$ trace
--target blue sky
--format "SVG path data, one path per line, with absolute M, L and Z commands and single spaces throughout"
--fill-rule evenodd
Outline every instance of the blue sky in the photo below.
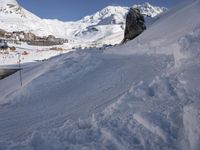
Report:
M 139 4 L 144 2 L 148 2 L 151 4 L 159 6 L 164 6 L 170 8 L 171 8 L 178 4 L 184 0 L 17 0 L 19 4 L 26 8 L 26 9 L 43 18 L 57 19 L 65 21 L 71 21 L 78 20 L 87 15 L 88 15 L 92 14 L 101 9 L 109 5 L 131 6 L 134 4 Z

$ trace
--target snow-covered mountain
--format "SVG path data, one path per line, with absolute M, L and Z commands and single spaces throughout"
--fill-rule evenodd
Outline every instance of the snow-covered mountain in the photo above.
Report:
M 100 25 L 117 24 L 123 24 L 125 19 L 125 15 L 128 11 L 129 8 L 128 7 L 114 6 L 107 6 L 107 7 L 103 9 L 100 11 L 96 12 L 96 13 L 89 16 L 87 16 L 82 19 L 81 18 L 81 22 L 86 23 L 88 23 L 92 25 L 94 24 L 95 25 L 99 24 Z
M 142 14 L 146 16 L 153 17 L 154 17 L 168 10 L 167 9 L 166 7 L 159 7 L 153 6 L 147 2 L 146 3 L 140 5 L 136 5 L 132 6 L 135 8 L 139 8 Z
M 42 19 L 22 7 L 18 4 L 16 0 L 0 0 L 0 27 L 7 31 L 19 31 L 32 32 L 39 36 L 53 35 L 57 37 L 66 38 L 70 40 L 82 41 L 83 39 L 87 42 L 88 41 L 92 42 L 97 40 L 102 42 L 107 41 L 106 38 L 111 38 L 112 34 L 114 38 L 118 37 L 117 41 L 121 41 L 123 37 L 119 37 L 115 35 L 117 35 L 124 30 L 125 17 L 127 13 L 129 8 L 127 7 L 113 6 L 109 6 L 99 11 L 92 15 L 84 17 L 84 18 L 78 21 L 72 22 L 64 22 L 57 20 L 46 19 Z M 147 3 L 141 5 L 137 5 L 146 15 L 153 17 L 165 11 L 165 8 L 154 7 Z
M 35 20 L 40 19 L 40 18 L 28 11 L 19 5 L 16 0 L 0 0 L 0 14 L 1 18 L 13 19 L 18 18 L 18 19 L 22 18 L 26 18 L 30 20 Z
M 199 17 L 200 11 L 200 0 L 191 0 L 182 4 L 175 9 L 166 13 L 156 22 L 135 40 L 130 41 L 124 44 L 113 47 L 100 51 L 95 49 L 85 50 L 79 50 L 66 54 L 41 62 L 25 64 L 22 71 L 23 85 L 21 88 L 18 73 L 0 81 L 0 150 L 80 150 L 78 149 L 106 150 L 199 150 L 200 146 L 200 68 L 200 21 Z
M 112 24 L 124 24 L 125 18 L 127 13 L 129 9 L 129 7 L 113 6 L 107 6 L 107 7 L 89 16 L 87 16 L 80 20 L 84 23 L 105 25 Z M 146 15 L 144 16 L 154 17 L 168 10 L 164 7 L 159 7 L 153 6 L 147 2 L 146 3 L 139 5 L 133 5 L 132 7 L 140 9 L 142 14 Z

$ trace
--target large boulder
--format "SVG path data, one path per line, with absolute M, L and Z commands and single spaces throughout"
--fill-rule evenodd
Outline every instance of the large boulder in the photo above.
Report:
M 138 36 L 139 35 L 146 29 L 144 17 L 141 13 L 139 9 L 137 8 L 131 8 L 128 13 L 126 19 L 126 26 L 124 36 L 123 43 L 129 40 L 131 40 Z

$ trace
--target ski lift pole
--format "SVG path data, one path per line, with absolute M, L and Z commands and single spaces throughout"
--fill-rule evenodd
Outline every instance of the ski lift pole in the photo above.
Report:
M 21 62 L 20 53 L 18 53 L 18 60 L 19 64 L 18 62 L 19 67 L 18 65 L 19 69 L 20 81 L 21 88 L 23 84 L 22 83 L 22 77 L 21 68 L 22 70 L 21 66 Z

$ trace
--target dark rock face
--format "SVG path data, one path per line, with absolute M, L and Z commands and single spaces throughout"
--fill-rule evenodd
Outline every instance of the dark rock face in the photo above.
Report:
M 140 12 L 141 11 L 137 8 L 131 8 L 128 13 L 126 19 L 126 26 L 124 36 L 123 43 L 129 40 L 131 40 L 138 36 L 140 34 L 146 29 L 144 17 Z

